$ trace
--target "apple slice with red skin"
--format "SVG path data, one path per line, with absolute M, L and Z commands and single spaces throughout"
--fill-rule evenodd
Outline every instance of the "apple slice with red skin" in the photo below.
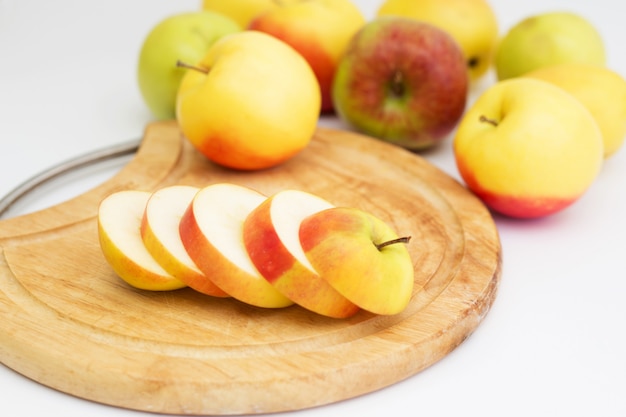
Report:
M 278 308 L 293 305 L 292 301 L 277 290 L 261 275 L 250 259 L 243 242 L 243 224 L 249 213 L 265 200 L 266 196 L 248 187 L 227 183 L 216 183 L 200 189 L 181 218 L 179 226 L 180 237 L 188 254 L 202 272 L 209 277 L 220 288 L 235 299 L 257 307 Z
M 320 211 L 302 220 L 299 231 L 300 242 L 307 258 L 313 267 L 331 286 L 348 299 L 363 309 L 379 315 L 390 315 L 399 313 L 406 308 L 411 298 L 414 285 L 414 268 L 406 244 L 409 238 L 400 238 L 390 226 L 370 213 L 352 207 L 336 207 Z
M 106 260 L 118 276 L 131 286 L 140 289 L 156 291 L 165 291 L 183 288 L 185 284 L 166 271 L 153 257 L 146 248 L 143 242 L 140 230 L 144 211 L 151 194 L 145 191 L 131 190 L 126 190 L 113 193 L 102 200 L 98 209 L 98 235 L 102 252 Z
M 315 195 L 303 191 L 293 190 L 283 190 L 269 197 L 248 215 L 244 223 L 243 232 L 244 244 L 252 261 L 261 274 L 277 289 L 297 304 L 309 310 L 322 315 L 335 318 L 347 318 L 358 312 L 359 308 L 338 292 L 314 270 L 302 249 L 299 238 L 299 228 L 301 220 L 316 212 L 333 207 L 331 203 Z
M 179 228 L 180 220 L 199 189 L 198 187 L 183 185 L 173 185 L 155 191 L 150 197 L 146 205 L 141 224 L 141 234 L 143 242 L 147 250 L 164 269 L 191 288 L 204 294 L 219 297 L 229 297 L 226 293 L 213 283 L 196 265 L 187 252 L 180 237 Z

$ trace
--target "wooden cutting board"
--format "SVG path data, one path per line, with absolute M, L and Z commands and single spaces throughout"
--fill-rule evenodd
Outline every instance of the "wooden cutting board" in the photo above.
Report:
M 227 415 L 267 413 L 301 409 L 336 402 L 380 389 L 414 375 L 445 356 L 471 334 L 482 321 L 494 301 L 501 271 L 501 248 L 498 233 L 489 212 L 467 189 L 419 156 L 377 140 L 352 133 L 320 128 L 308 149 L 284 165 L 260 172 L 235 172 L 215 166 L 190 147 L 173 122 L 158 122 L 148 126 L 137 154 L 115 177 L 82 195 L 40 212 L 0 221 L 0 361 L 16 371 L 47 386 L 78 397 L 115 406 L 158 413 Z M 396 316 L 377 316 L 364 312 L 343 320 L 325 318 L 296 306 L 273 310 L 252 307 L 231 299 L 210 298 L 188 289 L 159 293 L 131 289 L 115 275 L 103 258 L 98 242 L 96 219 L 98 203 L 109 193 L 124 189 L 155 190 L 174 183 L 203 186 L 216 182 L 230 182 L 246 185 L 268 194 L 290 187 L 314 193 L 337 205 L 348 205 L 370 211 L 391 224 L 399 233 L 413 236 L 408 246 L 415 265 L 415 290 L 408 308 Z

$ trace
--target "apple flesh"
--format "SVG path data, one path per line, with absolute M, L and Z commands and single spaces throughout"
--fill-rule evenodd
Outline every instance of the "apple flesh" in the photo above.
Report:
M 333 83 L 333 98 L 338 115 L 350 125 L 363 133 L 411 150 L 422 150 L 438 144 L 455 128 L 465 109 L 468 91 L 469 78 L 464 56 L 458 45 L 450 35 L 435 26 L 409 18 L 393 17 L 379 17 L 365 25 L 355 36 L 339 64 Z
M 467 186 L 493 210 L 510 217 L 519 218 L 537 218 L 557 213 L 577 201 L 591 185 L 600 171 L 603 161 L 603 145 L 601 133 L 597 124 L 587 109 L 570 94 L 545 81 L 522 77 L 498 82 L 484 92 L 468 110 L 460 124 L 454 139 L 454 153 L 458 169 Z
M 125 190 L 111 194 L 101 201 L 98 210 L 98 236 L 103 255 L 116 274 L 131 286 L 139 289 L 157 291 L 168 291 L 182 288 L 187 286 L 168 272 L 157 262 L 144 245 L 140 231 L 144 210 L 151 195 L 148 191 Z
M 245 247 L 252 261 L 263 276 L 278 290 L 300 306 L 322 315 L 337 318 L 345 318 L 354 315 L 360 308 L 339 293 L 317 273 L 306 257 L 299 240 L 299 228 L 302 220 L 315 213 L 333 207 L 330 203 L 315 195 L 297 190 L 283 190 L 271 196 L 250 213 L 244 222 L 243 235 Z
M 226 293 L 238 300 L 257 307 L 278 308 L 293 305 L 292 301 L 277 290 L 264 278 L 256 268 L 246 250 L 243 240 L 243 225 L 247 216 L 266 199 L 264 195 L 247 187 L 226 183 L 219 183 L 204 187 L 196 195 L 183 215 L 179 224 L 180 237 L 187 252 L 198 268 Z
M 414 286 L 414 268 L 406 244 L 409 238 L 399 238 L 392 228 L 384 222 L 371 214 L 355 208 L 345 207 L 334 207 L 315 213 L 302 220 L 299 230 L 299 239 L 307 258 L 317 273 L 342 295 L 361 308 L 370 312 L 381 315 L 397 314 L 406 308 L 410 300 Z
M 286 3 L 278 2 L 279 6 L 259 15 L 249 23 L 248 29 L 260 31 L 271 35 L 289 44 L 303 56 L 312 68 L 317 78 L 322 93 L 321 111 L 327 113 L 333 112 L 333 104 L 331 95 L 332 81 L 339 61 L 354 34 L 365 24 L 365 19 L 358 7 L 349 0 L 310 0 Z
M 174 185 L 155 191 L 147 201 L 141 224 L 141 237 L 146 248 L 155 260 L 168 272 L 191 288 L 204 294 L 219 297 L 227 297 L 228 295 L 218 287 L 200 270 L 189 256 L 180 238 L 179 229 L 180 219 L 199 190 L 197 187 L 182 185 Z
M 145 103 L 153 115 L 158 119 L 174 119 L 177 90 L 185 71 L 175 65 L 178 60 L 195 63 L 201 59 L 212 44 L 218 39 L 226 35 L 238 32 L 242 30 L 234 21 L 220 14 L 207 11 L 184 13 L 168 17 L 153 27 L 142 43 L 137 66 L 137 79 L 140 92 Z

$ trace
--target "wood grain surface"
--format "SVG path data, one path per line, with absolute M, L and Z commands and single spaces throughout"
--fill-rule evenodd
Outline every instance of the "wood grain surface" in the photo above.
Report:
M 23 375 L 62 392 L 109 405 L 152 412 L 197 415 L 253 414 L 296 410 L 335 402 L 378 390 L 412 376 L 441 359 L 468 337 L 482 321 L 496 297 L 501 268 L 501 249 L 498 232 L 488 210 L 460 184 L 416 154 L 354 133 L 320 128 L 307 149 L 282 166 L 259 172 L 236 172 L 213 165 L 188 145 L 173 121 L 149 124 L 136 156 L 113 178 L 76 198 L 35 213 L 0 221 L 0 361 Z M 378 316 L 362 312 L 348 319 L 329 319 L 295 306 L 281 309 L 254 308 L 232 299 L 211 298 L 188 289 L 159 293 L 133 289 L 116 276 L 105 261 L 98 244 L 96 218 L 98 203 L 109 193 L 124 189 L 155 190 L 171 184 L 187 184 L 201 187 L 216 182 L 231 182 L 249 186 L 267 194 L 288 188 L 313 192 L 334 204 L 367 209 L 392 225 L 400 234 L 413 236 L 408 246 L 415 266 L 415 289 L 410 304 L 400 315 Z

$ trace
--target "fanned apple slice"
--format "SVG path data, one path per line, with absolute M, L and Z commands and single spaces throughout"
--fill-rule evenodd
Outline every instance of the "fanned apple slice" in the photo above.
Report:
M 414 268 L 406 244 L 409 238 L 400 238 L 390 226 L 370 213 L 355 208 L 343 207 L 334 207 L 313 214 L 302 220 L 299 235 L 303 250 L 316 271 L 340 293 L 363 309 L 376 314 L 387 315 L 400 313 L 409 303 L 414 285 Z
M 278 308 L 293 305 L 292 301 L 277 290 L 261 275 L 252 262 L 243 243 L 243 224 L 249 213 L 265 200 L 266 196 L 250 188 L 228 183 L 217 183 L 202 188 L 196 195 L 181 219 L 179 227 L 180 235 L 185 248 L 198 267 L 221 289 L 234 298 L 245 303 L 259 307 Z
M 164 269 L 191 288 L 204 294 L 219 297 L 228 297 L 228 294 L 215 285 L 212 280 L 203 273 L 193 261 L 187 252 L 180 237 L 179 230 L 180 221 L 184 213 L 198 191 L 198 187 L 183 185 L 173 185 L 155 191 L 150 197 L 146 205 L 141 224 L 141 235 L 147 250 Z
M 101 249 L 105 258 L 117 275 L 130 285 L 139 289 L 158 291 L 174 290 L 185 287 L 186 285 L 166 271 L 152 256 L 145 247 L 140 232 L 142 218 L 147 203 L 152 193 L 135 190 L 116 191 L 101 201 L 98 211 L 98 232 Z
M 318 196 L 303 191 L 293 190 L 283 190 L 269 197 L 248 215 L 244 223 L 243 232 L 244 244 L 252 261 L 261 274 L 277 289 L 297 304 L 309 310 L 328 317 L 345 318 L 353 315 L 360 309 L 338 292 L 326 281 L 320 277 L 308 260 L 300 244 L 299 235 L 300 222 L 305 218 L 319 211 L 332 207 L 332 204 Z

